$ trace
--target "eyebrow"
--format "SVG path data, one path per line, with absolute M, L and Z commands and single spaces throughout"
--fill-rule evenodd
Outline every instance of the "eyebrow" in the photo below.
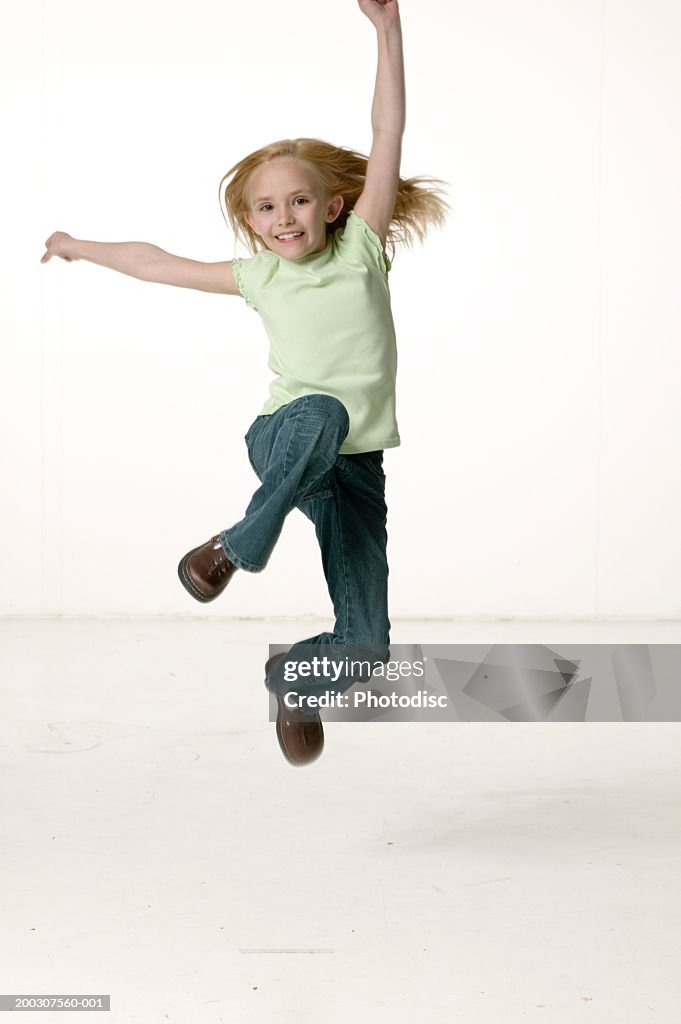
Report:
M 298 188 L 300 189 L 293 190 L 290 194 L 290 196 L 302 194 L 309 194 L 314 190 L 307 188 Z M 259 197 L 261 198 L 254 199 L 253 202 L 255 204 L 271 199 L 271 197 Z

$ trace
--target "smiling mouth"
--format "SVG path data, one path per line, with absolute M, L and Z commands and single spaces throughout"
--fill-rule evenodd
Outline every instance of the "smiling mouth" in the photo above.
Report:
M 303 236 L 304 232 L 295 232 L 293 233 L 286 233 L 282 235 L 275 236 L 278 240 L 284 242 L 293 241 Z

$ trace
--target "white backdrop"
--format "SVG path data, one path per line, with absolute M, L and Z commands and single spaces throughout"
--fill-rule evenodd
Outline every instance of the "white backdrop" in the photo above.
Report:
M 679 425 L 681 238 L 681 8 L 675 0 L 523 0 L 518 1 L 402 0 L 408 105 L 402 174 L 429 174 L 449 180 L 453 216 L 425 245 L 398 252 L 390 278 L 399 348 L 398 414 L 403 446 L 387 453 L 392 616 L 681 616 Z M 239 3 L 234 0 L 1 0 L 2 160 L 2 471 L 4 484 L 0 613 L 292 615 L 330 612 L 312 527 L 294 512 L 265 574 L 239 576 L 215 606 L 198 607 L 178 584 L 175 564 L 184 552 L 240 518 L 255 483 L 242 437 L 267 395 L 266 336 L 258 316 L 240 299 L 145 284 L 84 262 L 39 264 L 44 239 L 57 228 L 90 240 L 149 240 L 177 254 L 212 261 L 238 254 L 218 208 L 217 187 L 224 172 L 246 153 L 276 138 L 314 135 L 368 152 L 376 56 L 375 31 L 353 0 Z

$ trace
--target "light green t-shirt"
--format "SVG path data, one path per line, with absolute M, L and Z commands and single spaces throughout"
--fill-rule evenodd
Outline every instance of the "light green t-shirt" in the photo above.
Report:
M 351 454 L 398 446 L 400 442 L 395 413 L 395 389 L 397 354 L 388 280 L 391 265 L 375 232 L 352 210 L 345 226 L 329 236 L 325 250 L 290 261 L 267 249 L 248 259 L 233 259 L 233 274 L 244 299 L 261 317 L 270 342 L 268 366 L 277 375 L 270 385 L 270 396 L 260 413 L 268 414 L 296 398 L 313 393 L 324 393 L 340 399 L 348 411 L 350 427 L 339 453 Z

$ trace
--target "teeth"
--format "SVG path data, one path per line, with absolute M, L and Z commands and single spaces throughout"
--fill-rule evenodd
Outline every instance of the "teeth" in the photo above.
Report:
M 284 235 L 276 236 L 280 239 L 289 239 L 294 237 L 298 237 L 302 236 L 302 232 L 297 232 L 299 233 L 289 233 Z

